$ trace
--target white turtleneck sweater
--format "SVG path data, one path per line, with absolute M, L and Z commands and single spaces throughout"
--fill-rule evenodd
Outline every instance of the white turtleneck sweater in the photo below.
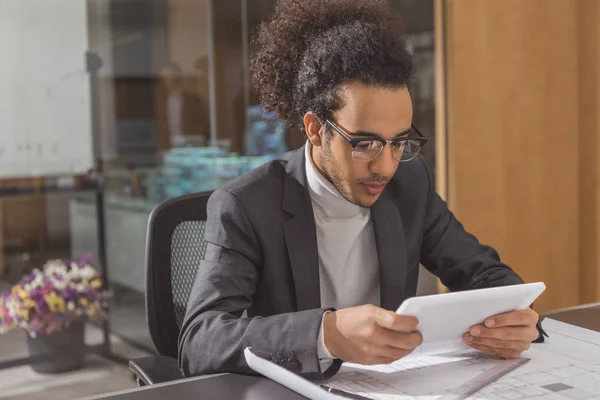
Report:
M 316 168 L 312 159 L 312 145 L 308 141 L 305 147 L 305 165 L 308 185 L 315 220 L 318 251 L 321 307 L 341 309 L 365 304 L 380 305 L 380 279 L 376 247 L 370 209 L 360 207 L 349 202 L 341 195 L 334 185 L 324 178 Z M 317 347 L 322 371 L 329 366 L 333 358 L 324 344 L 323 328 L 321 324 Z

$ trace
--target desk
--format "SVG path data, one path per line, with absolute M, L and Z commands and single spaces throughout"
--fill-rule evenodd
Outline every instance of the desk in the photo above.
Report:
M 102 399 L 113 400 L 163 400 L 167 399 L 178 400 L 210 400 L 214 399 L 225 400 L 233 399 L 246 400 L 267 400 L 271 399 L 282 400 L 306 400 L 305 398 L 272 381 L 263 378 L 233 374 L 224 374 L 213 376 L 204 376 L 185 379 L 169 383 L 159 384 L 148 387 L 132 389 L 88 398 L 83 400 L 98 400 Z
M 573 325 L 600 332 L 600 303 L 595 303 L 586 305 L 562 309 L 543 314 L 542 317 L 550 318 Z
M 155 385 L 151 387 L 134 389 L 90 398 L 86 400 L 97 400 L 101 399 L 116 400 L 152 400 L 173 399 L 184 400 L 223 399 L 258 400 L 267 399 L 290 400 L 299 400 L 305 398 L 267 379 L 233 374 L 221 374 L 223 375 L 196 377 L 163 384 Z M 600 303 L 559 310 L 545 314 L 543 316 L 600 332 Z

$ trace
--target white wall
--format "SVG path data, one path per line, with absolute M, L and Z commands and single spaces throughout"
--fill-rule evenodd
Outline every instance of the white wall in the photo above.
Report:
M 0 8 L 0 178 L 69 174 L 86 172 L 92 165 L 92 147 L 89 82 L 85 64 L 85 56 L 88 46 L 86 1 L 46 0 L 1 0 Z

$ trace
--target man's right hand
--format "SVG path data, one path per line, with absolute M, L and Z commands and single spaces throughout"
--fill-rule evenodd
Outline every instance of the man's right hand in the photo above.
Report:
M 365 305 L 326 313 L 323 320 L 323 330 L 325 346 L 333 356 L 343 361 L 368 365 L 379 364 L 388 364 L 406 356 L 422 343 L 422 334 L 415 330 L 419 322 L 416 317 L 398 315 L 394 312 L 370 305 Z

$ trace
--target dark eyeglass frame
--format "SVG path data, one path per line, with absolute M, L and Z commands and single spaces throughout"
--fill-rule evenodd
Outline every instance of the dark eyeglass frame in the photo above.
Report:
M 413 141 L 417 141 L 421 142 L 419 151 L 413 158 L 406 160 L 396 160 L 400 162 L 407 162 L 412 160 L 417 156 L 428 140 L 413 123 L 410 127 L 417 133 L 418 137 L 402 137 L 391 140 L 386 140 L 380 137 L 372 136 L 374 137 L 366 137 L 352 138 L 333 122 L 328 119 L 325 119 L 326 123 L 330 126 L 352 146 L 353 151 L 360 142 L 369 141 L 379 141 L 382 145 L 381 149 L 378 154 L 369 160 L 356 162 L 369 162 L 377 158 L 381 153 L 386 144 L 390 144 L 390 147 L 398 144 L 402 142 Z

